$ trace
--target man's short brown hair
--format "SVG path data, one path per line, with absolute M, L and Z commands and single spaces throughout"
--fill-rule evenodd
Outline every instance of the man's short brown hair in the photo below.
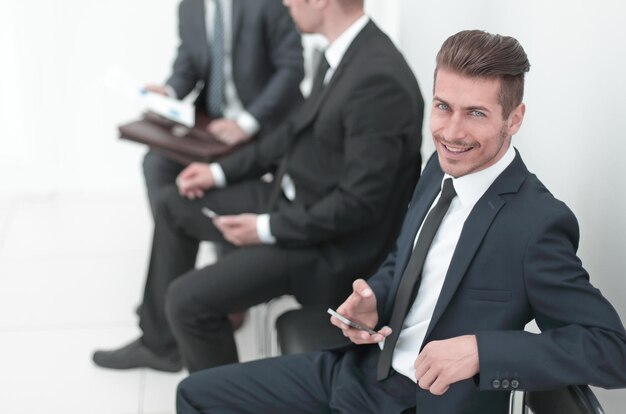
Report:
M 524 50 L 515 38 L 493 34 L 478 30 L 469 30 L 460 32 L 449 37 L 443 44 L 436 58 L 435 83 L 438 68 L 444 68 L 468 77 L 493 78 L 501 80 L 499 99 L 502 109 L 502 116 L 506 119 L 514 108 L 522 102 L 524 90 L 524 74 L 530 70 L 530 63 Z

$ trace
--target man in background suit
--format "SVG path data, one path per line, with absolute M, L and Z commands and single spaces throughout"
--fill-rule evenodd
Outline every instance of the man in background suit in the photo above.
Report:
M 212 369 L 192 375 L 178 387 L 177 413 L 407 413 L 507 413 L 510 390 L 548 390 L 572 384 L 589 384 L 609 388 L 626 386 L 626 332 L 615 310 L 591 283 L 577 256 L 578 228 L 574 214 L 561 202 L 555 199 L 537 178 L 527 170 L 518 152 L 510 144 L 524 117 L 523 90 L 525 73 L 531 68 L 524 51 L 515 39 L 478 31 L 465 31 L 452 36 L 444 43 L 438 55 L 430 126 L 437 152 L 428 162 L 417 186 L 395 248 L 369 281 L 355 280 L 352 293 L 336 311 L 378 330 L 374 334 L 348 327 L 333 316 L 331 320 L 355 343 L 344 348 Z M 524 332 L 525 325 L 534 318 L 543 333 Z
M 302 99 L 299 84 L 303 77 L 303 63 L 301 39 L 286 9 L 279 0 L 183 0 L 179 7 L 179 28 L 180 44 L 171 76 L 164 85 L 147 85 L 148 90 L 181 99 L 188 95 L 200 83 L 205 84 L 196 100 L 196 105 L 206 109 L 215 120 L 209 124 L 208 130 L 225 143 L 234 145 L 258 135 L 272 131 Z M 158 192 L 172 183 L 185 166 L 154 151 L 149 151 L 144 158 L 143 167 L 150 206 L 154 217 Z M 219 98 L 210 109 L 209 88 Z
M 238 361 L 232 328 L 225 316 L 284 294 L 294 294 L 302 304 L 337 305 L 348 292 L 355 274 L 368 274 L 379 264 L 396 235 L 411 192 L 419 174 L 423 101 L 413 73 L 390 39 L 363 13 L 363 0 L 300 0 L 286 3 L 300 31 L 322 33 L 331 43 L 324 55 L 309 98 L 275 133 L 252 143 L 212 165 L 193 163 L 178 176 L 178 186 L 160 193 L 151 258 L 140 321 L 143 337 L 119 350 L 95 353 L 94 359 L 99 365 L 113 368 L 150 367 L 167 370 L 179 368 L 178 350 L 190 371 Z M 199 240 L 226 241 L 240 247 L 206 268 L 193 270 Z M 274 183 L 265 183 L 257 179 L 278 163 Z M 221 216 L 212 219 L 202 214 L 209 209 Z

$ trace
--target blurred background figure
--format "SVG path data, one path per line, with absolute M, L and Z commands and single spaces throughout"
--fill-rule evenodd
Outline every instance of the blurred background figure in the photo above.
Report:
M 293 294 L 302 305 L 334 306 L 346 295 L 355 276 L 372 273 L 393 242 L 421 167 L 420 147 L 424 103 L 414 74 L 390 39 L 364 13 L 362 0 L 298 1 L 286 2 L 299 30 L 305 33 L 321 33 L 330 41 L 314 78 L 311 94 L 300 107 L 276 132 L 210 164 L 192 162 L 177 178 L 178 188 L 170 187 L 159 193 L 150 263 L 139 325 L 142 332 L 139 338 L 115 350 L 95 352 L 93 359 L 98 366 L 116 369 L 147 367 L 165 371 L 181 369 L 181 360 L 190 371 L 239 361 L 232 325 L 226 316 L 282 295 Z M 207 267 L 194 268 L 198 247 L 201 240 L 227 242 L 238 248 Z M 258 179 L 279 164 L 272 184 Z
M 206 129 L 223 142 L 234 145 L 269 132 L 302 100 L 299 85 L 303 77 L 303 55 L 300 37 L 280 0 L 183 0 L 179 7 L 179 28 L 180 44 L 171 75 L 164 85 L 146 85 L 147 90 L 182 99 L 197 88 L 201 88 L 195 101 L 196 105 L 206 111 L 213 120 Z M 154 151 L 148 151 L 142 163 L 148 196 L 153 215 L 155 211 L 155 199 L 160 189 L 172 183 L 185 166 Z

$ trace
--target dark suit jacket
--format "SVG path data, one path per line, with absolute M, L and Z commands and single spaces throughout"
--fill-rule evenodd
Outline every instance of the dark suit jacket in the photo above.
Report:
M 475 206 L 465 223 L 423 344 L 414 344 L 421 349 L 428 342 L 469 334 L 477 335 L 481 373 L 474 378 L 454 384 L 442 397 L 436 397 L 416 386 L 416 400 L 419 413 L 505 413 L 508 402 L 508 392 L 501 392 L 507 383 L 509 392 L 514 384 L 521 390 L 553 389 L 570 384 L 589 384 L 609 388 L 626 386 L 626 333 L 615 310 L 592 284 L 576 253 L 579 237 L 577 221 L 565 204 L 554 198 L 538 179 L 526 169 L 518 153 L 511 165 L 500 175 Z M 377 297 L 381 325 L 388 324 L 401 275 L 408 262 L 416 233 L 439 190 L 443 174 L 435 154 L 426 167 L 416 189 L 395 248 L 378 271 L 369 281 Z M 522 331 L 525 325 L 534 318 L 543 333 L 539 335 Z
M 373 22 L 369 22 L 353 41 L 319 99 L 310 99 L 274 134 L 219 161 L 229 183 L 260 176 L 281 159 L 296 188 L 295 202 L 281 201 L 270 213 L 270 228 L 281 247 L 311 252 L 317 255 L 309 275 L 293 275 L 293 291 L 302 303 L 327 302 L 337 303 L 345 296 L 352 280 L 357 276 L 371 273 L 384 257 L 394 240 L 413 187 L 419 175 L 423 101 L 415 78 L 401 54 L 385 34 Z
M 302 100 L 299 84 L 304 75 L 301 39 L 286 8 L 282 4 L 280 0 L 232 0 L 232 42 L 233 76 L 238 95 L 245 109 L 258 120 L 263 129 L 273 128 L 295 104 Z M 173 73 L 166 83 L 174 88 L 179 98 L 188 95 L 200 81 L 207 81 L 210 70 L 210 47 L 207 42 L 207 35 L 204 0 L 183 0 L 179 7 L 179 35 L 181 41 L 173 68 Z M 204 106 L 206 87 L 197 99 L 199 105 Z

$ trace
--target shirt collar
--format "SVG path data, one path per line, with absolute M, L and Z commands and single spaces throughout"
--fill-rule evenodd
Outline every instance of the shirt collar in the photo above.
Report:
M 463 176 L 458 178 L 454 178 L 447 174 L 445 174 L 443 179 L 452 178 L 455 190 L 460 201 L 463 206 L 467 206 L 474 205 L 503 171 L 511 164 L 515 157 L 515 150 L 511 144 L 508 149 L 502 157 L 493 165 L 483 170 Z
M 355 38 L 370 20 L 367 15 L 363 15 L 350 26 L 328 46 L 325 52 L 325 56 L 330 68 L 334 71 L 341 61 L 345 53 Z

